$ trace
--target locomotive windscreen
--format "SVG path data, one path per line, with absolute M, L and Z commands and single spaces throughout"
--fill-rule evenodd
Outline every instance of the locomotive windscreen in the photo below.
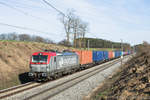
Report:
M 46 55 L 36 55 L 32 56 L 32 62 L 36 62 L 34 63 L 39 62 L 47 62 L 47 60 L 48 56 Z

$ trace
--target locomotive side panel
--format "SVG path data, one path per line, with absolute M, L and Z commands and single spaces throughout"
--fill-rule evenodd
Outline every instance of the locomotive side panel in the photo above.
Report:
M 78 56 L 76 55 L 61 55 L 57 56 L 56 60 L 57 58 L 57 65 L 56 63 L 57 67 L 57 70 L 70 67 L 79 65 Z

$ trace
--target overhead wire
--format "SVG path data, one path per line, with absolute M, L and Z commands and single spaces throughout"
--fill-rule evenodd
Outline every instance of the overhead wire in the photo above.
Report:
M 19 26 L 13 25 L 8 24 L 0 22 L 0 25 L 5 26 L 7 26 L 19 29 L 31 31 L 37 32 L 44 33 L 48 34 L 48 32 L 46 32 L 38 30 L 31 28 Z M 37 19 L 43 20 L 44 19 L 42 19 L 39 17 L 29 14 L 29 13 L 22 10 L 18 9 L 17 8 L 6 3 L 0 1 L 0 4 L 8 7 L 21 13 L 27 16 L 29 16 L 33 17 Z M 54 9 L 65 17 L 69 18 L 63 13 L 63 12 L 59 10 L 55 7 L 45 0 L 43 0 L 45 3 Z M 45 21 L 48 22 L 45 20 L 43 21 Z M 52 32 L 52 34 L 53 34 L 53 33 Z
M 12 25 L 0 22 L 0 25 L 5 26 L 13 27 L 14 28 L 26 30 L 31 31 L 43 33 L 49 34 L 49 32 L 46 32 L 38 30 L 31 28 L 24 27 L 20 26 Z
M 67 16 L 61 11 L 55 7 L 47 1 L 46 0 L 42 0 L 42 1 L 55 10 L 59 13 L 63 15 L 64 17 L 68 18 L 68 16 Z M 94 35 L 96 38 L 98 37 Z
M 0 22 L 0 25 L 5 26 L 7 26 L 19 29 L 31 31 L 42 33 L 48 34 L 50 32 L 46 32 L 38 30 L 31 28 L 19 26 L 13 25 L 8 24 Z M 24 14 L 25 15 L 33 17 L 37 19 L 43 20 L 43 21 L 47 22 L 47 20 L 42 19 L 38 17 L 32 15 L 26 12 L 25 12 L 22 10 L 16 8 L 3 2 L 0 2 L 0 4 L 6 6 L 19 12 Z
M 44 19 L 33 15 L 28 13 L 29 12 L 22 11 L 24 10 L 17 9 L 17 8 L 3 2 L 0 2 L 0 4 L 8 7 L 21 13 L 27 16 L 30 16 L 39 20 L 41 20 L 45 22 L 48 22 L 49 20 Z
M 63 15 L 64 17 L 68 18 L 64 13 L 55 7 L 51 4 L 45 0 L 42 0 L 43 2 L 55 10 L 59 13 Z

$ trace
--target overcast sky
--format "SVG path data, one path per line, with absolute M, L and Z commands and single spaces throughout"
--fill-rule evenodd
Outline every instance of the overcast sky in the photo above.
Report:
M 73 8 L 76 12 L 77 15 L 84 21 L 88 22 L 89 24 L 89 33 L 86 34 L 87 37 L 100 38 L 118 42 L 121 38 L 125 42 L 129 43 L 133 45 L 134 44 L 143 43 L 141 42 L 146 41 L 150 42 L 150 0 L 46 0 L 58 9 L 65 13 L 67 10 Z M 57 42 L 65 38 L 64 30 L 62 25 L 59 20 L 59 13 L 57 12 L 52 8 L 47 5 L 41 0 L 0 0 L 0 23 L 4 23 L 12 25 L 20 26 L 35 29 L 43 32 L 37 32 L 25 30 L 18 29 L 6 26 L 0 25 L 0 33 L 6 33 L 11 32 L 24 33 L 36 35 L 40 35 L 47 38 L 47 37 Z

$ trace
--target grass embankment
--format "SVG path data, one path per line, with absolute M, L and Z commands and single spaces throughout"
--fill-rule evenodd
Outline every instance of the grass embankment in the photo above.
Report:
M 48 44 L 32 42 L 25 42 L 7 41 L 0 41 L 0 89 L 6 88 L 23 83 L 29 80 L 26 79 L 26 72 L 30 71 L 29 70 L 29 63 L 30 57 L 33 52 L 42 51 L 45 49 L 56 49 L 60 50 L 67 49 L 66 47 L 62 46 L 60 46 L 52 44 Z
M 38 51 L 43 51 L 45 49 L 56 49 L 60 51 L 64 50 L 69 48 L 63 46 L 52 44 L 47 44 L 34 42 L 30 42 L 22 41 L 24 42 L 18 41 L 0 40 L 0 89 L 2 89 L 10 87 L 24 83 L 30 81 L 27 78 L 27 73 L 25 73 L 29 71 L 29 62 L 31 54 Z M 98 49 L 101 50 L 108 50 L 106 49 Z M 69 49 L 75 49 L 70 47 Z M 89 49 L 92 50 L 94 49 Z M 79 48 L 78 50 L 80 50 Z

